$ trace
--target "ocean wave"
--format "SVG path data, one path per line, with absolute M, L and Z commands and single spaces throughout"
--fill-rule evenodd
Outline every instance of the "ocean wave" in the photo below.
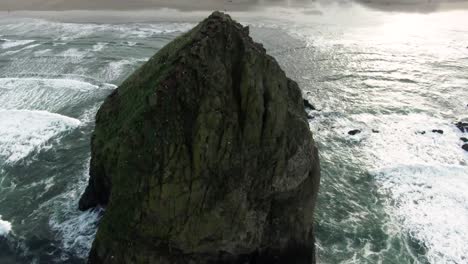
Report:
M 395 165 L 391 167 L 379 169 L 372 172 L 380 184 L 380 191 L 389 195 L 392 201 L 388 203 L 388 214 L 392 216 L 410 236 L 419 241 L 427 248 L 426 256 L 430 263 L 464 263 L 468 258 L 468 230 L 465 225 L 468 221 L 468 192 L 468 183 L 467 179 L 468 171 L 467 166 L 447 165 L 440 165 L 432 166 L 429 164 Z
M 193 28 L 194 24 L 190 23 L 155 23 L 151 24 L 145 23 L 117 24 L 104 24 L 82 23 L 62 23 L 49 21 L 41 19 L 23 19 L 21 22 L 17 21 L 0 25 L 0 32 L 7 34 L 12 34 L 31 37 L 31 38 L 46 35 L 57 40 L 65 41 L 96 36 L 99 37 L 106 34 L 111 34 L 113 37 L 121 39 L 136 38 L 148 38 L 160 35 L 185 32 Z
M 96 83 L 91 80 L 77 80 L 72 76 L 58 76 L 66 79 L 61 79 L 33 78 L 29 77 L 21 78 L 0 78 L 0 105 L 2 109 L 16 109 L 39 110 L 43 110 L 51 112 L 58 112 L 85 101 L 89 100 L 94 101 L 97 95 L 105 96 L 110 89 L 114 89 L 116 85 L 108 84 L 100 84 Z
M 69 89 L 81 91 L 89 91 L 94 90 L 99 88 L 99 86 L 90 83 L 72 79 L 53 79 L 31 78 L 0 78 L 0 89 L 8 89 L 6 90 L 15 89 L 28 88 L 30 89 L 36 86 L 47 86 L 53 88 Z
M 66 251 L 71 252 L 79 258 L 86 258 L 88 255 L 97 230 L 97 226 L 102 214 L 100 209 L 83 212 L 77 212 L 75 203 L 73 203 L 73 209 L 69 209 L 68 216 L 64 219 L 60 219 L 60 215 L 52 215 L 49 221 L 49 226 L 59 234 L 62 242 L 62 248 Z
M 459 139 L 462 135 L 454 125 L 443 119 L 422 114 L 401 115 L 395 114 L 378 116 L 367 114 L 353 115 L 351 123 L 364 131 L 359 136 L 359 145 L 362 149 L 366 159 L 362 160 L 376 180 L 380 192 L 384 197 L 388 197 L 386 204 L 388 214 L 409 236 L 423 244 L 427 248 L 426 257 L 430 263 L 463 263 L 468 257 L 468 231 L 465 226 L 468 221 L 468 192 L 468 178 L 467 155 L 460 147 Z M 443 134 L 431 132 L 435 129 L 442 130 Z M 373 134 L 372 129 L 379 132 Z
M 25 47 L 21 48 L 17 50 L 14 50 L 8 51 L 2 54 L 3 55 L 13 55 L 23 51 L 32 49 L 41 45 L 42 44 L 31 44 L 33 45 L 29 45 Z
M 63 249 L 84 260 L 88 255 L 97 230 L 97 226 L 104 210 L 99 208 L 83 212 L 77 211 L 77 204 L 80 197 L 87 185 L 90 159 L 88 159 L 78 180 L 73 186 L 70 186 L 69 190 L 63 193 L 56 198 L 55 210 L 50 217 L 49 222 L 51 229 L 58 233 Z
M 147 60 L 129 59 L 124 59 L 122 60 L 112 61 L 108 63 L 107 67 L 103 68 L 99 75 L 100 78 L 106 81 L 110 81 L 117 80 L 123 76 L 127 71 L 132 72 L 130 70 L 135 66 L 142 63 L 142 62 Z
M 8 49 L 13 48 L 19 46 L 23 46 L 31 43 L 35 41 L 36 40 L 16 40 L 4 39 L 0 39 L 0 48 L 3 49 Z
M 103 50 L 106 47 L 107 43 L 99 42 L 97 44 L 93 45 L 92 49 L 95 53 L 96 52 Z
M 84 50 L 80 50 L 76 48 L 71 48 L 66 50 L 61 53 L 60 53 L 55 56 L 64 57 L 68 57 L 76 59 L 82 59 L 86 57 L 86 56 L 90 54 L 88 51 Z
M 0 214 L 0 236 L 6 236 L 11 231 L 12 227 L 11 223 L 7 221 L 3 220 L 2 221 L 2 217 Z
M 69 117 L 44 111 L 16 110 L 0 110 L 0 159 L 7 163 L 14 163 L 28 156 L 29 154 L 43 146 L 51 139 L 59 134 L 76 128 L 80 125 L 80 121 Z

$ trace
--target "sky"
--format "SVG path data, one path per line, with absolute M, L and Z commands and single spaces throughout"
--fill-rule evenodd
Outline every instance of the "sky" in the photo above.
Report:
M 200 10 L 226 10 L 242 11 L 265 6 L 291 6 L 298 7 L 312 5 L 318 2 L 322 5 L 333 4 L 348 5 L 356 2 L 377 9 L 392 11 L 425 12 L 435 11 L 442 8 L 458 9 L 462 9 L 468 8 L 468 0 L 191 0 L 106 0 L 0 0 L 0 10 L 6 11 L 23 10 L 113 10 L 154 9 L 166 7 L 185 11 Z

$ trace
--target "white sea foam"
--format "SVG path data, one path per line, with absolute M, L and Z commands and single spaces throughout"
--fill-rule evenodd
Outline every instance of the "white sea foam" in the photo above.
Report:
M 79 119 L 85 124 L 92 122 L 94 122 L 95 118 L 96 115 L 101 105 L 101 103 L 98 103 L 91 107 L 90 107 L 84 111 L 84 112 L 80 117 Z
M 43 34 L 47 34 L 51 37 L 61 41 L 69 41 L 82 38 L 97 36 L 101 36 L 104 34 L 112 34 L 114 37 L 122 39 L 135 38 L 147 38 L 157 35 L 184 32 L 189 30 L 195 25 L 191 23 L 156 23 L 152 24 L 144 23 L 122 24 L 104 24 L 82 23 L 63 23 L 48 21 L 40 19 L 24 19 L 22 22 L 12 21 L 12 23 L 0 25 L 0 31 L 9 34 L 34 37 L 37 36 L 37 32 L 42 32 Z M 44 28 L 47 28 L 47 32 L 44 32 Z
M 106 47 L 107 43 L 104 43 L 100 42 L 98 43 L 94 45 L 93 45 L 92 49 L 95 53 L 96 52 L 103 50 Z
M 135 42 L 128 41 L 123 43 L 126 45 L 132 47 L 137 45 L 139 43 Z
M 1 49 L 8 49 L 19 46 L 23 46 L 33 42 L 36 40 L 17 40 L 1 39 L 0 46 Z
M 84 58 L 85 57 L 89 54 L 89 52 L 85 50 L 80 50 L 76 48 L 70 48 L 59 54 L 57 55 L 60 56 L 67 57 L 71 58 L 75 60 L 79 60 Z
M 428 164 L 412 165 L 397 165 L 373 171 L 380 184 L 381 191 L 391 196 L 392 200 L 389 204 L 389 214 L 402 225 L 404 231 L 423 243 L 428 250 L 427 257 L 430 263 L 462 263 L 468 259 L 468 229 L 467 225 L 468 221 L 468 178 L 468 167 L 454 165 L 448 166 L 438 165 L 432 166 Z
M 122 76 L 126 69 L 127 69 L 133 65 L 134 65 L 139 62 L 138 61 L 134 59 L 133 60 L 129 59 L 123 59 L 125 60 L 114 61 L 110 62 L 106 68 L 103 68 L 103 70 L 100 76 L 103 80 L 109 81 L 113 81 L 117 79 Z
M 89 252 L 97 230 L 97 225 L 100 219 L 101 214 L 99 210 L 91 210 L 84 212 L 76 212 L 76 204 L 73 202 L 73 209 L 74 213 L 68 211 L 67 219 L 63 220 L 58 216 L 54 215 L 50 218 L 49 223 L 50 227 L 58 232 L 61 237 L 63 249 L 70 251 L 82 258 L 86 258 Z
M 36 51 L 34 53 L 35 56 L 42 56 L 48 54 L 52 52 L 52 49 L 46 49 L 42 50 Z
M 61 133 L 74 129 L 80 125 L 80 121 L 75 119 L 60 115 L 43 111 L 17 110 L 0 110 L 0 158 L 7 163 L 13 163 L 22 159 L 45 144 L 51 139 Z
M 16 50 L 11 50 L 4 53 L 1 55 L 11 55 L 19 53 L 19 52 L 32 49 L 41 45 L 42 44 L 33 44 L 28 46 L 27 46 L 23 48 Z
M 81 91 L 89 91 L 100 88 L 99 86 L 89 83 L 77 80 L 69 79 L 52 79 L 30 78 L 0 78 L 0 89 L 7 89 L 32 88 L 38 86 L 44 86 L 53 88 L 68 89 L 76 90 Z
M 17 109 L 40 110 L 45 110 L 51 112 L 55 112 L 68 106 L 94 97 L 93 91 L 112 88 L 115 86 L 103 84 L 104 85 L 96 85 L 83 81 L 71 79 L 51 79 L 29 78 L 0 78 L 0 107 L 3 109 Z
M 458 129 L 448 122 L 441 119 L 422 114 L 400 115 L 387 115 L 377 116 L 366 114 L 352 116 L 351 124 L 341 123 L 342 134 L 351 128 L 360 128 L 364 132 L 354 137 L 363 149 L 366 157 L 363 161 L 375 177 L 379 186 L 379 191 L 385 196 L 389 196 L 387 207 L 389 215 L 411 236 L 424 244 L 428 251 L 426 256 L 431 263 L 464 263 L 468 258 L 468 168 L 467 164 L 468 156 L 461 148 L 459 138 L 461 134 Z M 433 129 L 442 129 L 444 134 L 432 133 Z M 372 133 L 371 129 L 379 130 L 379 133 Z
M 12 227 L 11 223 L 7 221 L 2 220 L 2 216 L 0 214 L 0 236 L 6 236 L 11 231 Z
M 72 253 L 81 258 L 86 258 L 88 255 L 97 230 L 97 226 L 102 214 L 102 209 L 97 209 L 81 212 L 76 209 L 78 199 L 87 185 L 90 159 L 88 160 L 77 182 L 71 186 L 69 190 L 60 195 L 56 201 L 58 204 L 54 204 L 55 211 L 51 216 L 49 220 L 49 226 L 58 233 L 61 239 L 63 249 Z

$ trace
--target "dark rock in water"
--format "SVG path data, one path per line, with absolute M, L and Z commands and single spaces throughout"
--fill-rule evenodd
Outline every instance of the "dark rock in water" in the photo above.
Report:
M 463 150 L 468 151 L 468 144 L 464 144 L 462 147 L 462 149 L 465 149 Z
M 353 130 L 352 130 L 347 133 L 350 135 L 355 135 L 361 133 L 361 130 L 357 129 Z
M 306 99 L 303 99 L 304 106 L 306 109 L 315 110 L 317 109 Z
M 426 131 L 419 131 L 415 133 L 419 134 L 423 134 L 422 135 L 426 134 Z
M 262 45 L 253 42 L 246 29 L 226 15 L 216 12 L 195 28 L 167 45 L 131 76 L 107 98 L 96 115 L 96 127 L 93 135 L 89 185 L 80 201 L 80 209 L 84 210 L 98 205 L 107 206 L 90 253 L 89 263 L 307 263 L 315 263 L 313 225 L 314 206 L 318 190 L 320 173 L 318 152 L 309 129 L 303 99 L 297 83 L 287 78 L 274 58 L 267 55 Z
M 380 133 L 380 131 L 378 130 L 372 129 L 372 132 L 375 133 Z
M 460 140 L 464 142 L 468 142 L 468 139 L 464 137 L 461 137 Z
M 455 124 L 460 131 L 463 132 L 468 132 L 468 123 L 464 122 L 459 122 Z
M 443 130 L 433 129 L 435 130 L 432 130 L 433 133 L 437 133 L 442 134 L 444 133 Z

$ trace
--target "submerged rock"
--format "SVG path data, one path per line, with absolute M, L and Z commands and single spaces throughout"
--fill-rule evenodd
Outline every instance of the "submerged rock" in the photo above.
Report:
M 442 134 L 445 132 L 443 130 L 435 129 L 431 131 L 434 133 Z
M 99 227 L 90 255 L 88 263 L 315 263 L 313 227 L 314 206 L 318 190 L 320 173 L 318 154 L 308 124 L 302 96 L 297 83 L 287 78 L 275 60 L 266 54 L 265 49 L 248 37 L 248 30 L 221 13 L 215 12 L 191 31 L 178 38 L 162 49 L 108 97 L 98 112 L 92 142 L 92 153 L 89 184 L 78 205 L 82 211 L 99 205 L 107 207 Z
M 462 147 L 462 149 L 465 149 L 463 150 L 468 151 L 468 144 L 464 144 Z
M 468 139 L 464 137 L 461 137 L 460 140 L 466 143 L 467 141 L 468 143 Z
M 351 135 L 355 135 L 361 133 L 361 130 L 357 129 L 352 130 L 348 131 L 348 134 Z
M 468 132 L 468 123 L 464 122 L 459 122 L 455 124 L 460 131 L 463 132 Z
M 312 110 L 316 110 L 316 109 L 307 99 L 303 99 L 304 105 L 305 108 L 308 109 Z

